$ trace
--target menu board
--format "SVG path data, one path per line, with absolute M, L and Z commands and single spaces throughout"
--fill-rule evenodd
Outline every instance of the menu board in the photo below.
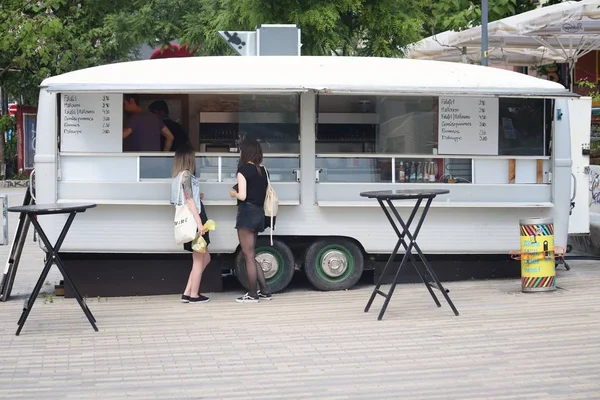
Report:
M 66 152 L 91 152 L 100 153 L 107 152 L 111 153 L 122 152 L 123 130 L 123 94 L 61 93 L 60 121 L 61 151 Z
M 471 155 L 498 155 L 499 98 L 451 97 L 440 97 L 438 115 L 438 154 Z

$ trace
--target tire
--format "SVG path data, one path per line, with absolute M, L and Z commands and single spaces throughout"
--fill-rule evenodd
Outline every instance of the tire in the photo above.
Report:
M 304 270 L 307 278 L 316 290 L 327 291 L 345 290 L 354 287 L 361 277 L 364 269 L 364 255 L 361 248 L 354 242 L 348 239 L 342 238 L 329 238 L 319 240 L 313 243 L 307 250 L 304 263 Z
M 272 293 L 278 293 L 285 289 L 290 283 L 293 277 L 295 269 L 295 265 L 294 256 L 291 250 L 284 242 L 277 240 L 273 240 L 273 246 L 270 246 L 269 240 L 259 237 L 256 246 L 256 259 L 261 265 L 265 274 L 266 281 Z M 241 251 L 239 251 L 235 259 L 235 270 L 238 281 L 248 290 L 246 267 L 244 259 Z

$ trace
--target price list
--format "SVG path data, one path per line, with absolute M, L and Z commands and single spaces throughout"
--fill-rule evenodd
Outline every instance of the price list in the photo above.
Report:
M 498 112 L 499 102 L 497 98 L 451 97 L 441 97 L 439 101 L 438 120 L 438 154 L 477 155 L 498 155 Z
M 111 131 L 111 106 L 110 101 L 111 95 L 103 95 L 102 98 L 102 135 L 109 135 Z
M 97 153 L 108 152 L 122 152 L 122 126 L 123 110 L 122 95 L 114 94 L 68 93 L 62 93 L 61 98 L 61 125 L 60 129 L 61 141 L 61 152 L 93 152 Z
M 490 125 L 489 126 L 488 115 L 490 115 L 490 111 L 488 108 L 488 103 L 496 101 L 497 104 L 497 99 L 478 99 L 478 121 L 479 133 L 478 140 L 481 142 L 485 142 L 489 141 L 489 137 L 488 132 Z M 490 123 L 497 125 L 499 121 L 495 120 Z

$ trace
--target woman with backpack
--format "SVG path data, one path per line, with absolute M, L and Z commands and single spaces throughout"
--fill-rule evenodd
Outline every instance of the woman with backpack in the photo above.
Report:
M 195 151 L 189 142 L 183 146 L 178 147 L 175 153 L 173 164 L 172 173 L 173 177 L 171 195 L 171 203 L 177 205 L 185 203 L 193 216 L 197 226 L 197 232 L 205 241 L 207 247 L 210 242 L 209 233 L 204 226 L 208 219 L 204 206 L 201 200 L 203 195 L 200 191 L 200 186 L 199 182 L 195 176 Z M 181 299 L 182 303 L 206 303 L 211 299 L 199 293 L 202 275 L 205 269 L 210 262 L 211 258 L 207 248 L 205 252 L 193 251 L 192 246 L 192 241 L 183 244 L 183 249 L 192 253 L 192 267 L 187 284 Z
M 245 139 L 240 146 L 240 156 L 237 173 L 237 184 L 230 190 L 230 196 L 237 199 L 237 208 L 236 227 L 241 250 L 245 261 L 248 285 L 248 292 L 235 300 L 240 303 L 256 303 L 260 300 L 270 300 L 272 296 L 265 279 L 264 272 L 255 259 L 255 249 L 258 233 L 265 230 L 265 219 L 264 206 L 267 189 L 269 185 L 266 169 L 261 164 L 263 160 L 263 155 L 260 143 L 253 139 Z M 258 291 L 257 284 L 261 287 Z

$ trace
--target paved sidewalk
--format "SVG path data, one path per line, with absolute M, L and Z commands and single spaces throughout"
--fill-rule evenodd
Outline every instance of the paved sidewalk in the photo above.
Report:
M 456 318 L 446 304 L 437 309 L 423 285 L 399 285 L 383 321 L 376 320 L 382 299 L 377 299 L 370 313 L 362 313 L 370 292 L 369 286 L 346 292 L 318 292 L 310 290 L 294 290 L 257 305 L 235 304 L 233 292 L 213 294 L 209 304 L 180 304 L 177 296 L 88 299 L 88 304 L 98 320 L 99 332 L 94 332 L 73 298 L 39 297 L 19 338 L 14 335 L 23 299 L 39 272 L 41 256 L 37 245 L 29 241 L 14 290 L 19 299 L 0 304 L 0 399 L 389 399 L 600 399 L 600 269 L 595 262 L 571 262 L 572 271 L 558 270 L 557 282 L 562 289 L 552 293 L 521 294 L 519 280 L 502 280 L 447 283 L 450 294 L 461 315 Z M 0 256 L 4 262 L 9 247 L 2 246 Z

